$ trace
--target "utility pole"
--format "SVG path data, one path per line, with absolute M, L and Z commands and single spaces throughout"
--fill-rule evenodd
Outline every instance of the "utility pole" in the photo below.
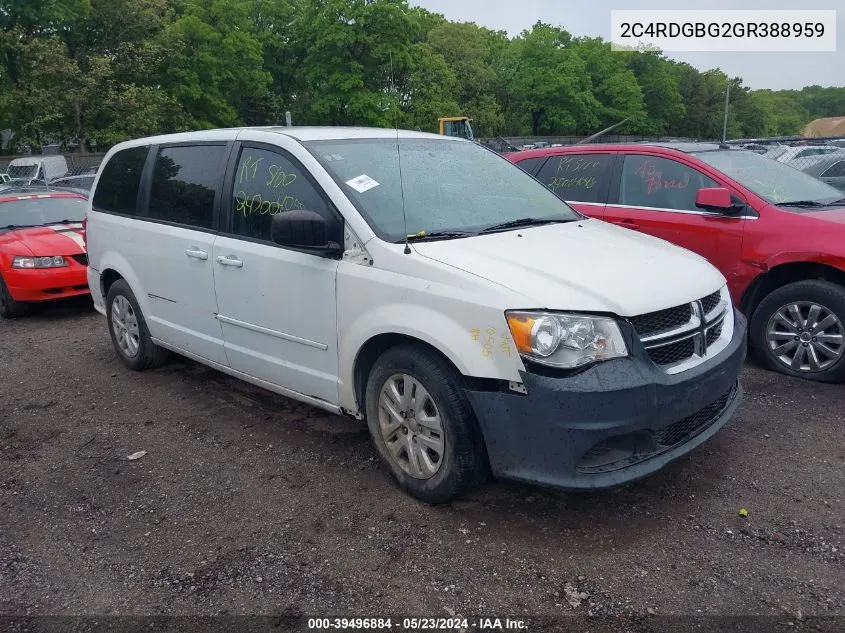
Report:
M 726 142 L 729 104 L 730 83 L 729 82 L 726 84 L 725 107 L 723 128 L 722 143 Z

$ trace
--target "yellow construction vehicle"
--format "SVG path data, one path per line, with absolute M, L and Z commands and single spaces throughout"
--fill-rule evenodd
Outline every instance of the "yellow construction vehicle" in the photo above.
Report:
M 464 138 L 470 140 L 474 140 L 472 128 L 470 123 L 471 119 L 467 117 L 439 117 L 439 134 L 442 135 Z

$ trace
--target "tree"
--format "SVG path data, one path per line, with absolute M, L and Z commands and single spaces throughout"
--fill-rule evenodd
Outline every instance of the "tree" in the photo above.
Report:
M 502 88 L 513 97 L 509 101 L 505 116 L 518 125 L 523 130 L 528 129 L 532 135 L 571 134 L 594 130 L 599 123 L 600 105 L 591 91 L 590 79 L 585 63 L 570 46 L 572 39 L 569 32 L 539 22 L 529 31 L 525 31 L 509 45 L 506 56 Z
M 627 130 L 639 131 L 648 128 L 648 116 L 642 90 L 633 71 L 627 65 L 626 54 L 612 51 L 610 45 L 599 38 L 581 38 L 573 41 L 573 48 L 584 61 L 591 81 L 593 95 L 599 103 L 598 120 L 598 128 L 603 129 L 629 117 L 632 120 L 617 129 L 618 133 Z
M 168 63 L 164 81 L 168 91 L 180 102 L 189 115 L 192 127 L 202 128 L 235 126 L 243 123 L 243 109 L 245 102 L 266 97 L 272 76 L 263 69 L 263 51 L 261 43 L 252 31 L 248 5 L 238 0 L 187 0 L 184 12 L 166 29 L 163 41 L 168 52 Z
M 504 122 L 500 106 L 493 96 L 498 78 L 495 62 L 496 45 L 501 35 L 480 27 L 472 23 L 458 23 L 444 22 L 429 32 L 428 37 L 432 50 L 441 55 L 456 78 L 455 87 L 457 106 L 454 112 L 443 111 L 439 116 L 468 116 L 473 119 L 476 132 L 489 135 L 498 134 Z
M 628 66 L 634 74 L 641 89 L 648 116 L 645 120 L 638 121 L 639 132 L 646 134 L 663 135 L 679 129 L 687 115 L 689 104 L 686 98 L 692 95 L 684 95 L 681 88 L 681 81 L 674 69 L 674 64 L 659 53 L 650 51 L 632 53 L 618 52 L 614 54 L 627 56 Z

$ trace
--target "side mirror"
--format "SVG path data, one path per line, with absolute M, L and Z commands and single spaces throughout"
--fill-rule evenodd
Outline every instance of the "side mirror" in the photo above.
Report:
M 709 210 L 726 212 L 734 209 L 734 203 L 732 199 L 730 191 L 726 188 L 720 187 L 702 188 L 697 191 L 695 201 L 696 207 Z
M 316 212 L 303 210 L 294 210 L 278 213 L 272 217 L 271 232 L 271 239 L 280 245 L 312 251 L 327 256 L 335 256 L 341 252 L 342 248 L 339 244 L 328 239 L 328 226 L 324 218 Z

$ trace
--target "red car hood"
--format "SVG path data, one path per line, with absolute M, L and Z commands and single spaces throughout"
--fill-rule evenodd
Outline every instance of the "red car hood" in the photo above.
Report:
M 25 249 L 30 252 L 16 252 L 15 255 L 54 256 L 70 256 L 86 253 L 82 224 L 78 223 L 18 229 L 0 235 L 0 248 L 12 248 L 18 250 Z
M 845 224 L 845 208 L 836 208 L 838 209 L 833 209 L 821 211 L 816 211 L 803 214 L 819 220 L 833 222 L 839 224 Z

